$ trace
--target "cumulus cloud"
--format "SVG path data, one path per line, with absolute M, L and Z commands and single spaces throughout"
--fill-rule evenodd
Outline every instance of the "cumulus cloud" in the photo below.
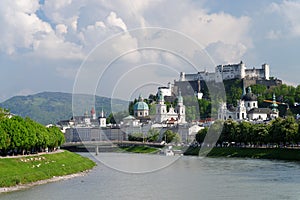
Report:
M 207 47 L 208 51 L 212 56 L 215 60 L 215 62 L 219 64 L 228 63 L 236 63 L 245 53 L 247 49 L 244 44 L 240 43 L 234 44 L 227 44 L 220 42 L 215 42 L 217 43 L 213 43 Z
M 271 3 L 268 9 L 267 8 L 267 13 L 274 14 L 275 14 L 275 17 L 280 18 L 284 23 L 280 27 L 276 27 L 270 31 L 267 35 L 268 38 L 272 39 L 276 39 L 284 37 L 299 37 L 300 35 L 300 14 L 299 16 L 300 8 L 300 2 L 298 1 L 284 1 L 280 3 Z
M 44 21 L 35 14 L 40 7 L 38 1 L 39 0 L 35 0 L 13 1 L 5 0 L 0 2 L 0 18 L 4 19 L 0 23 L 1 27 L 6 27 L 0 30 L 0 49 L 10 55 L 15 54 L 23 54 L 24 50 L 28 54 L 34 56 L 56 58 L 70 58 L 73 56 L 78 57 L 80 54 L 79 47 L 72 43 L 63 40 L 62 36 L 67 33 L 67 27 L 63 24 L 57 24 L 54 31 L 52 27 L 48 22 Z
M 39 5 L 39 0 L 25 0 L 19 1 L 1 0 L 0 5 L 0 25 L 7 28 L 0 30 L 0 51 L 5 52 L 10 55 L 32 60 L 40 64 L 46 59 L 53 61 L 58 77 L 67 77 L 71 79 L 75 76 L 71 69 L 76 69 L 84 59 L 95 47 L 116 35 L 120 34 L 107 50 L 96 59 L 105 59 L 113 57 L 112 55 L 119 55 L 127 51 L 136 51 L 123 56 L 118 62 L 128 63 L 120 65 L 124 68 L 132 63 L 137 64 L 144 62 L 154 62 L 185 67 L 176 56 L 157 51 L 146 51 L 138 50 L 142 45 L 139 41 L 139 36 L 132 34 L 130 30 L 142 27 L 161 27 L 177 31 L 201 44 L 202 51 L 208 50 L 218 63 L 239 61 L 241 56 L 252 46 L 252 41 L 248 33 L 251 25 L 251 18 L 243 16 L 238 17 L 222 12 L 211 13 L 201 3 L 190 0 L 186 1 L 175 0 L 158 0 L 154 1 L 150 0 L 141 1 L 137 0 L 130 3 L 122 0 L 111 1 L 101 0 L 46 0 Z M 165 48 L 175 49 L 188 57 L 195 57 L 199 55 L 196 47 L 188 47 L 188 44 L 160 33 L 148 37 L 149 46 L 159 45 Z M 67 66 L 65 71 L 63 66 Z

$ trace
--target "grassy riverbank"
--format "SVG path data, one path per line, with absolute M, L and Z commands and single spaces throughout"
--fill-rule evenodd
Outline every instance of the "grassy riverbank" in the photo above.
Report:
M 207 155 L 209 157 L 234 157 L 247 158 L 268 159 L 286 160 L 295 161 L 300 161 L 300 149 L 296 149 L 276 148 L 237 148 L 233 147 L 219 148 L 216 147 L 211 150 Z M 199 147 L 191 147 L 183 154 L 185 155 L 189 155 L 198 156 L 199 154 Z
M 156 152 L 160 151 L 160 149 L 152 147 L 146 146 L 130 146 L 128 147 L 120 147 L 121 150 L 126 152 L 135 153 L 158 153 Z
M 52 178 L 55 176 L 62 176 L 76 173 L 85 171 L 90 169 L 94 167 L 95 163 L 89 159 L 81 156 L 77 154 L 66 151 L 59 153 L 38 155 L 36 156 L 29 156 L 17 158 L 4 158 L 0 159 L 0 187 L 6 187 L 15 186 L 21 184 L 25 184 L 38 181 Z

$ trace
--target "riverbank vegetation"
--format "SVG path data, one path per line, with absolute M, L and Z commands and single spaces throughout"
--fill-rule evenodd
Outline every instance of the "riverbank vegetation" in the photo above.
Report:
M 207 148 L 207 151 L 201 151 L 202 154 L 211 157 L 240 157 L 257 158 L 270 159 L 293 160 L 300 161 L 300 150 L 299 146 L 300 140 L 300 122 L 298 122 L 292 117 L 288 117 L 284 119 L 278 118 L 268 123 L 252 123 L 244 121 L 238 122 L 232 120 L 222 121 L 216 121 L 209 129 L 207 128 L 200 130 L 196 135 L 194 144 L 188 148 L 184 155 L 198 155 L 201 147 Z M 219 139 L 215 141 L 217 137 Z
M 0 159 L 0 164 L 1 168 L 0 173 L 0 187 L 7 187 L 30 183 L 38 181 L 52 178 L 55 176 L 62 176 L 82 172 L 90 169 L 94 167 L 95 163 L 89 159 L 81 156 L 77 154 L 66 151 L 62 151 L 64 152 L 47 154 L 32 156 L 24 156 L 16 158 L 4 158 Z
M 228 157 L 245 158 L 266 159 L 283 160 L 296 161 L 300 161 L 300 149 L 280 148 L 250 148 L 228 147 L 215 147 L 211 149 L 207 150 L 210 152 L 204 151 L 200 151 L 200 147 L 189 147 L 185 153 L 183 154 L 186 155 L 199 156 L 203 156 L 205 155 L 209 157 Z
M 59 128 L 53 126 L 48 128 L 34 121 L 29 118 L 23 118 L 19 116 L 8 117 L 2 109 L 2 113 L 0 116 L 0 152 L 1 156 L 11 155 L 26 154 L 41 152 L 48 150 L 48 151 L 52 151 L 63 144 L 65 140 L 63 133 L 61 132 Z
M 151 154 L 159 152 L 161 150 L 158 148 L 146 146 L 130 146 L 128 147 L 120 147 L 120 149 L 126 152 L 135 153 L 146 153 Z
M 134 133 L 128 135 L 128 139 L 129 141 L 146 142 L 159 142 L 164 141 L 167 143 L 180 143 L 181 139 L 178 133 L 176 133 L 171 130 L 167 130 L 160 135 L 160 133 L 158 130 L 154 129 L 150 129 L 146 134 L 138 132 Z
M 274 120 L 269 123 L 252 123 L 244 121 L 238 122 L 232 120 L 222 121 L 217 121 L 211 126 L 209 130 L 206 128 L 201 130 L 197 133 L 195 138 L 198 144 L 207 145 L 215 145 L 214 143 L 216 142 L 216 146 L 225 147 L 231 146 L 244 147 L 289 147 L 298 146 L 300 139 L 300 122 L 296 122 L 296 120 L 292 117 L 287 117 L 286 119 L 278 118 Z M 204 141 L 204 139 L 209 132 L 209 136 Z M 217 141 L 212 140 L 215 138 L 219 139 Z M 202 144 L 205 142 L 207 144 Z

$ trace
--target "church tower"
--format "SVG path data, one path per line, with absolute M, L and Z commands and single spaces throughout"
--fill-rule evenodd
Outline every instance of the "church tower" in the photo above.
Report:
M 156 122 L 160 123 L 164 121 L 166 117 L 167 112 L 167 108 L 164 102 L 164 97 L 161 92 L 160 94 L 159 92 L 158 97 L 158 98 L 156 106 Z
M 99 126 L 102 127 L 106 127 L 106 118 L 104 114 L 103 109 L 102 109 L 99 119 Z
M 94 121 L 96 118 L 96 113 L 94 108 L 93 106 L 90 112 L 91 112 L 91 117 Z
M 183 103 L 183 97 L 181 96 L 181 92 L 179 89 L 178 101 L 176 110 L 178 115 L 178 123 L 186 123 L 185 109 L 185 105 Z

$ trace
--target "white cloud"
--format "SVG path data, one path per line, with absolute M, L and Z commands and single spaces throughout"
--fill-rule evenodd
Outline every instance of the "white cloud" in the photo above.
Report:
M 121 18 L 117 17 L 116 13 L 115 12 L 111 12 L 107 18 L 107 21 L 110 26 L 118 27 L 122 29 L 122 31 L 127 31 L 127 27 L 126 25 Z
M 203 45 L 203 50 L 211 50 L 211 54 L 218 63 L 239 61 L 248 49 L 253 47 L 252 41 L 248 33 L 252 22 L 250 18 L 244 16 L 238 17 L 222 12 L 210 13 L 200 2 L 175 0 L 175 1 L 149 0 L 141 1 L 137 0 L 130 3 L 122 0 L 111 1 L 101 0 L 45 0 L 44 5 L 39 5 L 38 0 L 25 0 L 16 2 L 8 0 L 1 0 L 0 7 L 0 25 L 7 28 L 0 30 L 0 50 L 15 56 L 33 61 L 37 63 L 43 63 L 46 59 L 51 60 L 59 78 L 64 77 L 70 79 L 74 76 L 73 69 L 99 44 L 117 34 L 123 34 L 111 43 L 110 51 L 105 51 L 97 59 L 105 59 L 143 46 L 139 41 L 138 36 L 126 31 L 141 27 L 159 27 L 173 29 L 187 35 Z M 154 62 L 184 67 L 176 56 L 156 51 L 137 51 L 126 55 L 120 61 L 126 63 L 122 67 L 144 62 Z M 159 44 L 163 47 L 179 50 L 184 49 L 182 53 L 188 57 L 197 56 L 196 47 L 188 48 L 184 42 L 179 42 L 175 37 L 161 36 L 159 34 L 149 38 L 149 46 Z M 50 64 L 41 66 L 51 68 Z M 35 13 L 42 13 L 41 15 Z
M 284 0 L 283 2 L 279 3 L 272 3 L 267 10 L 267 13 L 274 14 L 276 15 L 273 17 L 281 18 L 282 21 L 283 19 L 283 23 L 280 27 L 280 28 L 276 27 L 275 30 L 271 30 L 268 34 L 267 37 L 272 39 L 276 39 L 284 37 L 299 37 L 300 35 L 300 2 L 298 1 L 290 1 Z
M 239 60 L 241 59 L 241 58 L 245 53 L 247 49 L 245 45 L 241 43 L 235 44 L 225 44 L 221 42 L 216 42 L 218 43 L 213 43 L 207 48 L 210 55 L 212 55 L 213 58 L 215 58 L 215 63 L 219 64 L 235 63 Z
M 56 34 L 59 35 L 63 35 L 67 33 L 68 31 L 67 30 L 67 26 L 63 24 L 60 24 L 56 25 Z

